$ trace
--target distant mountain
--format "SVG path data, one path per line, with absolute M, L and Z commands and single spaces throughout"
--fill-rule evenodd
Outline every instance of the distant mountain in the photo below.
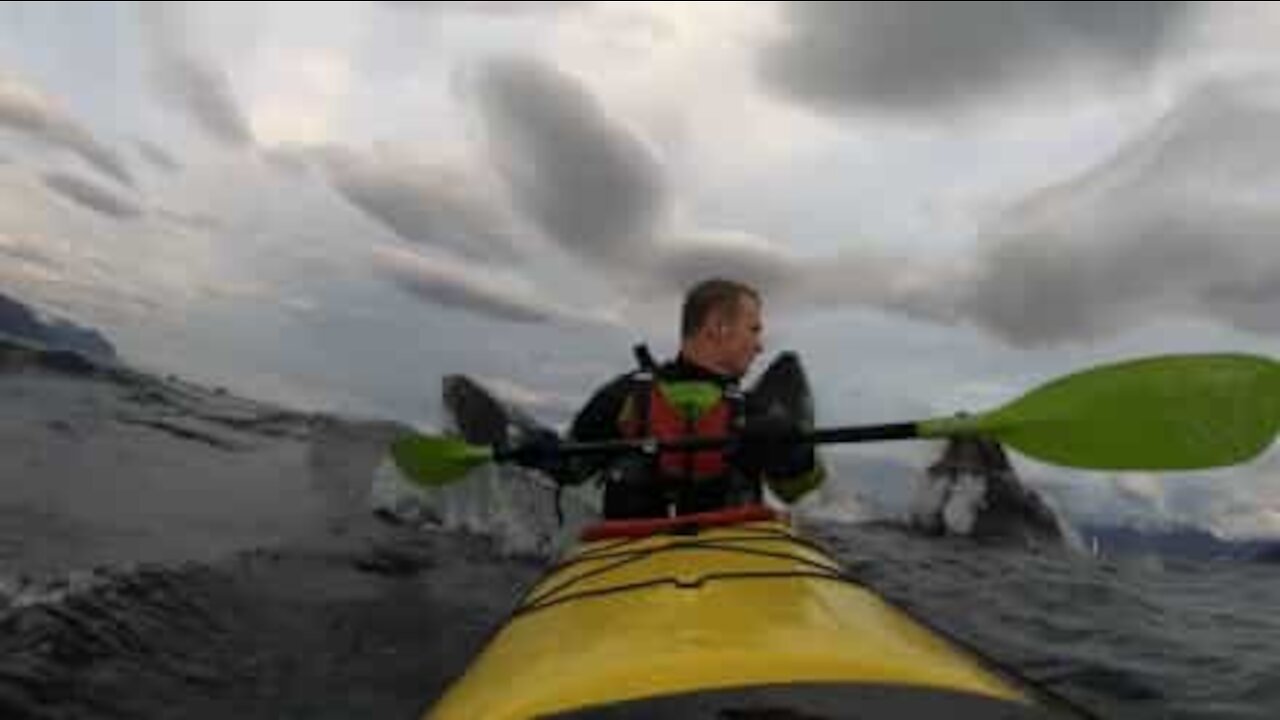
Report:
M 1236 540 L 1220 538 L 1202 529 L 1190 526 L 1178 525 L 1159 528 L 1142 528 L 1090 525 L 1084 524 L 1076 528 L 1087 547 L 1096 540 L 1099 552 L 1105 555 L 1148 554 L 1184 557 L 1198 559 L 1222 559 L 1280 563 L 1280 540 Z
M 1280 564 L 1280 541 L 1269 541 L 1265 543 L 1260 543 L 1261 547 L 1253 554 L 1251 559 L 1260 562 L 1276 564 Z
M 0 331 L 14 337 L 33 340 L 41 341 L 44 335 L 44 326 L 27 306 L 0 293 Z
M 73 350 L 93 358 L 114 361 L 118 359 L 116 349 L 108 339 L 95 329 L 83 327 L 61 319 L 55 319 L 52 324 L 45 327 L 46 344 L 57 349 Z
M 0 293 L 0 335 L 35 343 L 53 349 L 73 351 L 93 359 L 114 362 L 118 360 L 116 349 L 99 331 L 81 326 L 62 318 L 51 318 L 46 322 L 27 306 L 19 301 Z

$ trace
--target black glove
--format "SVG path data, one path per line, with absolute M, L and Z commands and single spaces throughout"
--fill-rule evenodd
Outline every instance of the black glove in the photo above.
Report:
M 801 430 L 798 423 L 782 414 L 769 413 L 765 415 L 749 418 L 745 425 L 742 435 L 744 442 L 754 446 L 773 449 L 788 445 L 790 440 L 798 436 Z
M 815 464 L 815 454 L 811 444 L 796 441 L 806 430 L 800 423 L 782 413 L 769 413 L 748 419 L 742 434 L 742 444 L 745 455 L 752 459 L 754 465 L 761 468 L 771 477 L 787 477 L 808 472 Z
M 555 432 L 548 430 L 539 430 L 526 436 L 517 447 L 513 448 L 509 456 L 512 461 L 518 465 L 543 472 L 559 481 L 567 468 L 567 459 L 560 450 L 562 441 Z

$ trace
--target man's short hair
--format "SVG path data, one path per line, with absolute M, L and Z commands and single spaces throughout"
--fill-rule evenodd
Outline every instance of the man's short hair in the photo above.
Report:
M 751 287 L 741 282 L 719 278 L 711 278 L 698 283 L 687 292 L 683 304 L 681 322 L 681 334 L 683 339 L 689 339 L 695 336 L 713 314 L 723 312 L 729 317 L 734 317 L 739 310 L 741 298 L 745 296 L 760 302 L 759 293 Z

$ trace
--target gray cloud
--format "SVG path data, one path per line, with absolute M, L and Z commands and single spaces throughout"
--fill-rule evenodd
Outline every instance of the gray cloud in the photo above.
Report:
M 967 286 L 969 275 L 965 267 L 942 259 L 926 258 L 905 258 L 870 250 L 864 250 L 808 260 L 785 296 L 803 306 L 821 308 L 843 305 L 851 305 L 874 308 L 929 322 L 952 324 L 961 319 L 957 304 Z
M 669 200 L 658 161 L 641 141 L 612 120 L 577 81 L 550 67 L 531 60 L 500 60 L 485 65 L 475 77 L 475 97 L 487 130 L 489 147 L 516 206 L 530 216 L 544 232 L 576 256 L 610 267 L 639 256 L 666 220 Z
M 143 211 L 131 202 L 119 197 L 102 187 L 90 181 L 60 172 L 50 172 L 43 177 L 47 187 L 66 198 L 93 211 L 118 219 L 126 219 L 141 216 Z
M 612 121 L 585 90 L 567 77 L 538 64 L 509 61 L 488 65 L 478 84 L 480 103 L 497 159 L 517 206 L 567 250 L 613 276 L 620 293 L 642 307 L 648 296 L 679 291 L 698 278 L 714 274 L 748 279 L 784 304 L 801 307 L 866 306 L 943 324 L 973 322 L 1013 344 L 1030 345 L 1105 337 L 1163 315 L 1208 317 L 1258 332 L 1280 332 L 1280 244 L 1273 239 L 1280 221 L 1280 105 L 1265 100 L 1267 85 L 1259 82 L 1211 87 L 1187 98 L 1182 106 L 1104 165 L 1066 183 L 1043 190 L 996 219 L 984 230 L 978 251 L 961 258 L 901 258 L 877 251 L 852 250 L 826 258 L 799 258 L 779 246 L 731 233 L 666 241 L 668 196 L 657 160 Z
M 342 149 L 330 148 L 317 153 L 333 187 L 354 206 L 385 225 L 401 238 L 411 242 L 443 247 L 468 259 L 486 261 L 513 260 L 518 257 L 514 237 L 516 233 L 514 222 L 493 199 L 495 192 L 486 192 L 473 177 L 448 167 L 426 165 L 384 156 L 374 157 Z
M 414 1 L 404 0 L 384 0 L 384 4 L 392 7 L 437 13 L 454 12 L 464 12 L 496 15 L 556 12 L 588 4 L 587 2 L 575 2 L 571 0 L 554 1 L 550 0 L 537 1 L 521 0 L 460 0 L 449 2 L 444 2 L 425 0 Z
M 196 58 L 169 51 L 156 69 L 156 80 L 163 95 L 183 110 L 212 138 L 234 148 L 250 147 L 254 142 L 252 133 L 235 100 L 229 82 L 224 73 L 203 65 Z
M 735 278 L 752 284 L 768 294 L 782 293 L 795 284 L 804 271 L 804 265 L 780 248 L 763 240 L 736 233 L 720 233 L 681 237 L 677 242 L 655 247 L 645 274 L 651 280 L 660 284 L 659 290 L 666 292 L 681 292 L 697 281 L 713 275 Z
M 118 154 L 97 142 L 87 131 L 75 126 L 63 126 L 56 136 L 64 146 L 68 147 L 92 166 L 129 187 L 134 187 L 133 177 Z
M 1210 86 L 1190 96 L 1143 137 L 1120 151 L 1112 160 L 1074 180 L 1038 193 L 1004 215 L 985 234 L 985 246 L 962 309 L 980 323 L 1017 343 L 1041 343 L 1106 335 L 1164 313 L 1203 315 L 1257 332 L 1280 332 L 1280 202 L 1280 84 L 1252 82 Z
M 1038 191 L 999 216 L 982 231 L 977 250 L 967 257 L 899 257 L 869 249 L 852 249 L 824 258 L 798 258 L 762 241 L 731 237 L 689 239 L 659 248 L 649 263 L 635 269 L 646 278 L 641 290 L 672 292 L 707 274 L 723 274 L 752 280 L 781 306 L 803 308 L 847 306 L 871 307 L 939 324 L 971 322 L 1014 345 L 1030 346 L 1106 338 L 1161 317 L 1201 317 L 1260 333 L 1280 333 L 1280 81 L 1251 81 L 1206 86 L 1185 98 L 1176 109 L 1101 165 L 1063 183 Z
M 193 230 L 208 232 L 220 229 L 224 225 L 218 218 L 210 214 L 195 212 L 183 212 L 161 208 L 155 211 L 156 218 L 165 220 L 181 227 Z
M 292 175 L 303 175 L 311 170 L 313 161 L 317 154 L 323 155 L 323 151 L 318 151 L 310 146 L 294 143 L 288 143 L 265 147 L 259 147 L 258 157 L 264 162 L 282 172 Z
M 640 141 L 612 120 L 579 82 L 543 65 L 526 61 L 503 61 L 487 65 L 478 82 L 479 105 L 490 132 L 491 145 L 516 204 L 567 251 L 610 275 L 619 292 L 641 308 L 653 297 L 679 293 L 695 281 L 713 275 L 741 278 L 764 290 L 778 304 L 799 307 L 858 304 L 883 308 L 927 319 L 952 321 L 955 317 L 957 270 L 939 263 L 911 263 L 862 251 L 829 258 L 799 258 L 774 243 L 742 233 L 726 232 L 671 235 L 668 224 L 670 199 L 659 162 Z
M 61 270 L 61 265 L 52 256 L 34 245 L 22 242 L 0 235 L 0 254 L 19 261 L 38 266 L 51 270 Z
M 571 326 L 617 326 L 618 320 L 607 310 L 566 306 L 543 296 L 520 279 L 509 274 L 498 274 L 488 268 L 438 254 L 428 256 L 400 247 L 383 246 L 375 248 L 373 258 L 375 270 L 410 295 L 428 304 L 462 310 L 492 319 L 523 324 L 550 323 Z
M 719 273 L 755 282 L 781 305 L 804 308 L 844 306 L 871 307 L 941 324 L 973 323 L 1012 344 L 1029 346 L 1105 338 L 1163 317 L 1199 317 L 1260 333 L 1280 333 L 1280 151 L 1280 80 L 1253 80 L 1206 86 L 1186 97 L 1172 112 L 1097 168 L 1036 193 L 997 217 L 982 232 L 977 249 L 967 257 L 901 257 L 862 248 L 820 258 L 800 258 L 776 246 L 743 236 L 697 237 L 655 245 L 647 262 L 633 264 L 624 290 L 632 297 L 678 291 L 697 278 Z
M 212 139 L 233 148 L 245 148 L 253 145 L 254 139 L 249 125 L 240 109 L 226 74 L 184 49 L 176 9 L 168 4 L 146 3 L 139 11 L 144 35 L 148 40 L 151 57 L 152 78 L 161 97 L 177 110 L 187 115 Z
M 95 168 L 128 186 L 133 186 L 133 178 L 119 156 L 101 144 L 84 128 L 67 115 L 37 89 L 0 72 L 0 125 L 51 145 L 63 148 L 75 154 Z
M 922 116 L 951 109 L 971 109 L 995 95 L 1065 92 L 1066 80 L 1085 77 L 1102 86 L 1140 78 L 1155 64 L 1166 44 L 1182 26 L 1192 2 L 1075 2 L 798 2 L 786 4 L 791 34 L 761 55 L 761 74 L 771 87 L 800 102 L 828 111 L 858 110 Z
M 172 173 L 182 169 L 181 164 L 168 152 L 156 144 L 147 140 L 139 139 L 136 143 L 140 156 L 156 168 L 163 171 Z
M 379 248 L 374 256 L 376 269 L 406 292 L 427 303 L 471 312 L 493 319 L 525 324 L 550 322 L 558 314 L 549 304 L 539 299 L 519 294 L 484 276 L 478 274 L 467 265 L 431 259 L 400 249 Z
M 687 238 L 656 253 L 646 271 L 647 279 L 658 284 L 649 292 L 680 293 L 698 280 L 715 275 L 746 281 L 763 292 L 771 307 L 797 311 L 852 306 L 876 308 L 921 320 L 951 324 L 960 319 L 957 307 L 970 276 L 960 267 L 938 260 L 894 257 L 868 248 L 817 257 L 800 257 L 763 240 L 732 234 Z

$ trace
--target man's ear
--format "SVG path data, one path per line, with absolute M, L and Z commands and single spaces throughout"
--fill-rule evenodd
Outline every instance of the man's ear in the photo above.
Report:
M 723 339 L 728 329 L 728 322 L 723 311 L 715 311 L 710 319 L 714 335 L 717 340 Z

